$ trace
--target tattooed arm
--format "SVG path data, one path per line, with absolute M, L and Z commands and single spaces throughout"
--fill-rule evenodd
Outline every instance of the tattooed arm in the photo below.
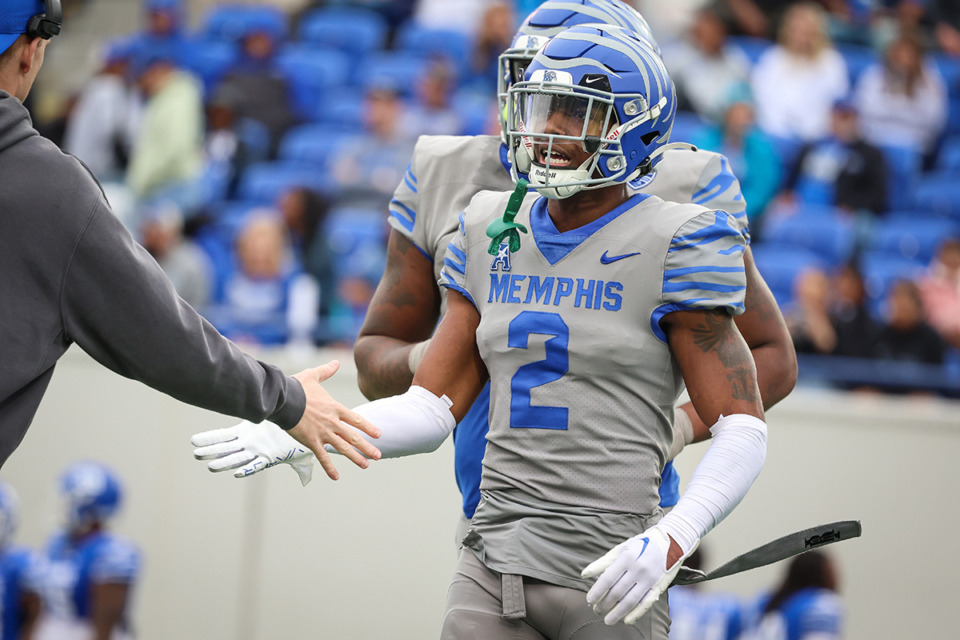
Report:
M 755 364 L 757 381 L 764 410 L 768 410 L 791 392 L 797 380 L 797 362 L 794 347 L 780 310 L 769 288 L 758 271 L 748 247 L 744 255 L 747 283 L 745 305 L 746 311 L 734 320 L 748 346 Z M 700 418 L 692 403 L 688 402 L 679 408 L 688 414 L 693 425 L 694 443 L 709 439 L 712 422 L 708 424 Z
M 429 339 L 433 333 L 439 318 L 440 306 L 440 293 L 434 277 L 433 265 L 409 240 L 394 230 L 390 234 L 386 269 L 368 309 L 364 324 L 355 345 L 354 354 L 359 373 L 358 380 L 361 391 L 370 400 L 403 393 L 408 389 L 414 377 L 409 364 L 410 351 L 419 343 Z
M 731 316 L 724 310 L 706 310 L 702 311 L 678 311 L 666 315 L 661 322 L 667 336 L 671 351 L 678 362 L 696 412 L 710 425 L 714 425 L 721 415 L 744 414 L 763 419 L 764 415 L 754 362 L 747 344 L 737 329 Z

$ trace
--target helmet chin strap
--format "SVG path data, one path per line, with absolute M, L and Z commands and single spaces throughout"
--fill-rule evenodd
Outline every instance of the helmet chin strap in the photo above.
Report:
M 655 159 L 669 150 L 679 149 L 697 152 L 698 148 L 694 145 L 684 142 L 674 142 L 663 145 L 651 153 L 640 165 L 628 181 L 631 181 L 641 177 L 651 172 L 656 163 Z
M 581 166 L 575 169 L 562 169 L 534 164 L 530 167 L 529 178 L 531 184 L 542 196 L 553 199 L 563 199 L 574 195 L 583 189 L 584 184 L 567 184 L 571 182 L 581 182 L 587 179 L 589 171 L 594 156 L 590 156 Z M 541 182 L 541 176 L 545 178 L 548 172 L 556 174 L 556 180 L 550 180 L 548 185 L 545 180 Z

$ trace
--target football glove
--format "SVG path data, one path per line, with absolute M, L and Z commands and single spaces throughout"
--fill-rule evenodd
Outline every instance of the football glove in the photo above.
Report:
M 297 473 L 303 486 L 309 483 L 312 478 L 313 464 L 316 459 L 312 452 L 275 424 L 268 422 L 257 424 L 246 421 L 231 427 L 199 433 L 192 436 L 191 443 L 195 446 L 194 455 L 196 459 L 209 461 L 207 466 L 212 473 L 235 469 L 234 476 L 238 478 L 249 476 L 282 463 L 290 465 Z

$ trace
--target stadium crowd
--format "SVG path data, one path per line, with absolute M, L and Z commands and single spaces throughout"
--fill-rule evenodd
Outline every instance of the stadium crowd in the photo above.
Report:
M 63 114 L 61 146 L 83 160 L 101 180 L 117 212 L 168 273 L 182 295 L 231 339 L 260 344 L 353 342 L 383 267 L 387 209 L 419 134 L 499 134 L 496 111 L 497 55 L 508 47 L 517 23 L 537 2 L 484 0 L 384 2 L 318 2 L 215 5 L 190 29 L 184 0 L 144 0 L 144 29 L 109 42 L 98 70 Z M 725 154 L 747 200 L 756 262 L 782 307 L 801 358 L 800 379 L 856 387 L 960 393 L 960 91 L 960 9 L 945 0 L 824 0 L 813 2 L 734 0 L 637 3 L 657 37 L 681 100 L 672 138 Z M 876 367 L 877 359 L 899 362 L 897 367 Z

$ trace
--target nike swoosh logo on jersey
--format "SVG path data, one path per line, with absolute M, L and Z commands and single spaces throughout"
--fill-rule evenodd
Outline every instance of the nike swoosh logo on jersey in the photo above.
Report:
M 619 255 L 617 256 L 608 256 L 608 252 L 606 250 L 600 258 L 601 264 L 610 264 L 623 259 L 641 254 L 641 252 L 637 252 Z

